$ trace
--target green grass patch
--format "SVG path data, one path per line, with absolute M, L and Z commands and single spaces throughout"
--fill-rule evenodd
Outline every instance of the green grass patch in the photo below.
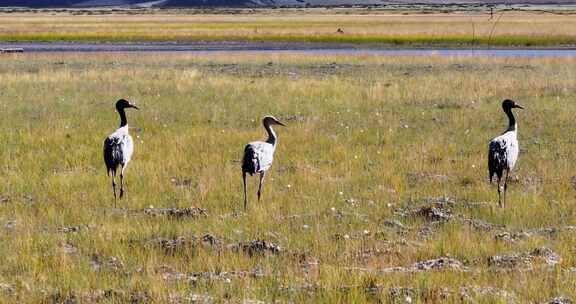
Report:
M 282 35 L 275 34 L 251 35 L 219 35 L 215 34 L 201 35 L 164 34 L 137 34 L 117 32 L 103 33 L 48 33 L 0 33 L 0 39 L 7 41 L 78 41 L 111 42 L 163 41 L 178 41 L 182 42 L 206 40 L 237 41 L 275 41 L 298 42 L 337 43 L 346 43 L 363 45 L 374 44 L 408 46 L 412 45 L 423 46 L 542 46 L 550 47 L 555 46 L 567 46 L 576 45 L 576 37 L 568 36 L 496 36 L 492 37 L 454 36 L 390 36 L 368 35 L 343 35 L 331 34 L 309 35 L 296 35 L 292 34 Z

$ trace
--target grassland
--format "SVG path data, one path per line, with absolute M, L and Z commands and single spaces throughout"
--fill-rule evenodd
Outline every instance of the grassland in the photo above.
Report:
M 483 58 L 260 55 L 214 56 L 166 54 L 18 54 L 1 56 L 0 65 L 0 137 L 3 144 L 0 153 L 0 303 L 60 303 L 67 300 L 86 303 L 215 301 L 236 303 L 249 300 L 291 302 L 405 302 L 407 296 L 415 303 L 540 303 L 557 296 L 576 298 L 575 213 L 573 116 L 575 112 L 576 61 L 572 58 Z M 505 97 L 515 99 L 527 108 L 518 114 L 521 156 L 509 190 L 509 205 L 504 209 L 495 208 L 496 190 L 486 182 L 486 142 L 504 129 L 506 121 L 498 103 Z M 101 142 L 119 123 L 112 104 L 122 96 L 136 101 L 142 110 L 128 113 L 137 151 L 127 171 L 127 197 L 115 209 L 101 154 Z M 256 178 L 250 180 L 250 210 L 243 212 L 239 163 L 244 143 L 265 136 L 258 119 L 266 114 L 274 114 L 289 126 L 280 130 L 276 161 L 266 181 L 262 203 L 255 202 Z M 412 264 L 442 257 L 433 270 L 419 269 Z M 266 241 L 265 249 L 254 245 L 254 240 Z M 172 216 L 162 214 L 162 208 L 172 208 Z
M 26 12 L 0 13 L 0 40 L 11 41 L 184 41 L 209 40 L 239 40 L 350 43 L 413 46 L 466 46 L 485 45 L 508 46 L 576 46 L 576 14 L 555 15 L 538 12 L 498 12 L 492 17 L 485 11 L 462 13 L 420 13 L 364 11 L 349 11 L 338 13 L 318 9 L 304 12 L 299 10 L 283 12 L 265 10 L 233 15 L 216 13 L 200 15 L 157 12 L 134 15 L 126 13 L 86 15 L 78 16 L 70 12 L 34 13 Z

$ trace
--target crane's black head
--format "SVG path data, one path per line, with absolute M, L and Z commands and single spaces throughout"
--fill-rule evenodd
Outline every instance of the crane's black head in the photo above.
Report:
M 121 109 L 132 108 L 139 109 L 139 108 L 127 100 L 123 99 L 119 99 L 116 103 L 116 108 L 119 112 Z
M 505 99 L 502 103 L 502 108 L 505 110 L 509 110 L 513 108 L 525 109 L 520 105 L 515 103 L 517 102 L 514 101 L 509 99 Z
M 265 116 L 262 121 L 263 123 L 263 125 L 278 125 L 285 126 L 285 125 L 273 116 Z

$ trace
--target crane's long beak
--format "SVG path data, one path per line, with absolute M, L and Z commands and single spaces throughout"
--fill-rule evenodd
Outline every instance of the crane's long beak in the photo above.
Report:
M 140 109 L 135 105 L 134 104 L 130 104 L 130 107 L 138 110 Z
M 520 105 L 516 104 L 515 107 L 515 108 L 524 109 L 524 107 Z
M 276 124 L 283 126 L 287 126 L 286 125 L 279 121 L 276 121 Z

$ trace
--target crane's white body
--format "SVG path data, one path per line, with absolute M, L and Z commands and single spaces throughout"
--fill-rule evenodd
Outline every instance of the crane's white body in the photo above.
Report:
M 252 161 L 254 165 L 254 171 L 252 172 L 247 171 L 247 173 L 253 174 L 254 173 L 261 173 L 267 171 L 271 166 L 273 162 L 273 159 L 276 146 L 276 142 L 272 143 L 260 141 L 255 141 L 247 144 L 245 148 L 245 157 L 247 157 L 246 161 Z M 250 149 L 252 151 L 252 155 L 249 154 Z
M 508 131 L 497 137 L 491 140 L 489 144 L 489 155 L 492 155 L 497 158 L 497 160 L 503 168 L 501 168 L 505 170 L 512 171 L 515 166 L 519 153 L 519 146 L 517 138 L 517 126 L 512 131 Z
M 119 128 L 114 132 L 107 137 L 104 144 L 104 153 L 110 153 L 111 158 L 112 162 L 109 170 L 115 171 L 119 164 L 124 171 L 124 169 L 130 161 L 132 157 L 134 149 L 133 140 L 129 132 L 129 125 L 124 126 Z

